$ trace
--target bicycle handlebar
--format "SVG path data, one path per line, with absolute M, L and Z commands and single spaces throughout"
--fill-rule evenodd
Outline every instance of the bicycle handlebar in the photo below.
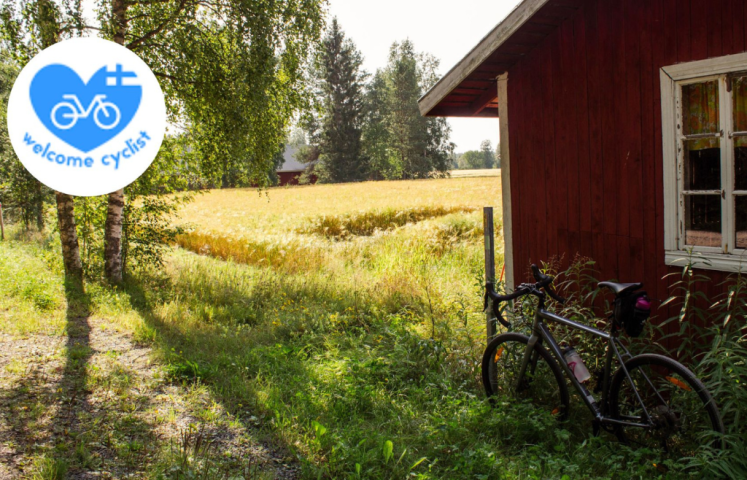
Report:
M 546 293 L 552 298 L 559 303 L 564 304 L 566 300 L 555 293 L 552 287 L 552 283 L 554 280 L 554 278 L 544 274 L 541 272 L 537 265 L 533 264 L 531 268 L 535 279 L 538 283 L 536 287 L 537 289 L 544 288 Z
M 545 293 L 559 303 L 564 304 L 566 300 L 553 291 L 552 284 L 554 278 L 542 273 L 537 265 L 532 264 L 531 269 L 534 277 L 537 282 L 536 284 L 522 284 L 512 293 L 504 295 L 500 295 L 495 292 L 493 283 L 489 281 L 486 285 L 485 304 L 485 308 L 487 308 L 487 301 L 489 297 L 493 302 L 493 309 L 497 320 L 506 328 L 510 328 L 510 324 L 504 319 L 500 311 L 499 305 L 500 303 L 509 301 L 531 293 L 541 298 Z M 544 292 L 540 291 L 544 288 Z

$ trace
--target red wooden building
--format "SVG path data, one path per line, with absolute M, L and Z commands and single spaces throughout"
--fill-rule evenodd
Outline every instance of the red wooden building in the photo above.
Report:
M 740 0 L 525 0 L 419 101 L 422 114 L 436 116 L 499 117 L 500 129 L 507 278 L 511 286 L 525 279 L 528 264 L 564 254 L 566 261 L 577 253 L 596 259 L 602 277 L 644 282 L 650 295 L 666 299 L 670 280 L 661 279 L 687 257 L 689 248 L 698 251 L 715 282 L 707 288 L 716 293 L 718 281 L 747 264 L 747 2 Z
M 284 162 L 276 171 L 279 186 L 292 185 L 298 185 L 300 177 L 309 170 L 309 165 L 303 164 L 296 159 L 296 155 L 299 149 L 294 146 L 287 146 L 284 152 Z M 316 183 L 317 179 L 313 173 L 310 177 L 311 183 Z

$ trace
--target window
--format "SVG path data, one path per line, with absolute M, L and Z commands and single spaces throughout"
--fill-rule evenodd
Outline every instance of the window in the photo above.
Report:
M 664 148 L 665 246 L 667 264 L 681 265 L 688 260 L 691 251 L 696 253 L 698 267 L 730 271 L 747 271 L 747 55 L 735 55 L 727 57 L 666 67 L 662 71 L 662 119 Z

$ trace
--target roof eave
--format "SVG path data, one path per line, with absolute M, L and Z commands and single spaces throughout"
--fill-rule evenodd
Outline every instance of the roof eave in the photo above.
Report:
M 429 116 L 435 107 L 473 72 L 494 52 L 550 0 L 524 0 L 500 23 L 485 37 L 457 64 L 426 93 L 418 102 L 420 111 L 423 116 Z

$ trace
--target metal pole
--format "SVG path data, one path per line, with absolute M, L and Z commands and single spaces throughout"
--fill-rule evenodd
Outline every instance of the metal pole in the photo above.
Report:
M 0 240 L 4 240 L 4 223 L 3 216 L 2 203 L 0 203 Z
M 495 282 L 495 256 L 494 233 L 494 211 L 493 207 L 484 207 L 483 213 L 484 231 L 485 257 L 485 282 Z M 486 311 L 486 324 L 487 338 L 488 342 L 495 336 L 496 332 L 495 323 L 492 311 L 492 303 L 488 298 L 488 307 Z

